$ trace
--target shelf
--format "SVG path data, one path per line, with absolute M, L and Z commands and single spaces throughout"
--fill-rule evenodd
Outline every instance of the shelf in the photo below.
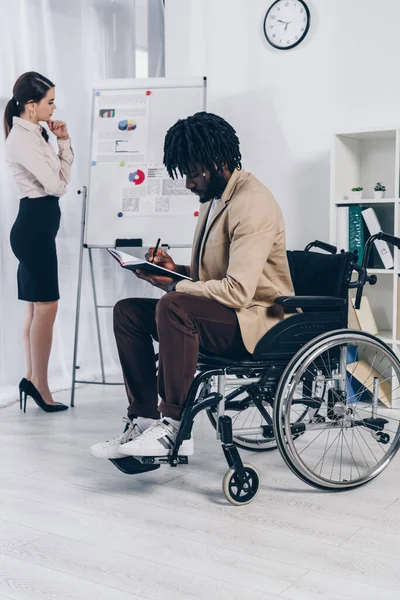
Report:
M 390 331 L 380 331 L 376 337 L 377 337 L 382 341 L 388 344 L 395 344 L 400 345 L 400 340 L 396 339 L 393 339 L 392 332 Z
M 396 236 L 400 236 L 400 127 L 395 127 L 391 129 L 375 128 L 371 130 L 342 132 L 333 137 L 331 170 L 331 218 L 330 241 L 339 247 L 348 245 L 346 238 L 348 223 L 346 213 L 358 205 L 363 210 L 370 208 L 374 210 L 382 230 Z M 397 249 L 391 249 L 396 268 L 387 269 L 379 258 L 374 244 L 370 262 L 371 267 L 367 269 L 368 274 L 378 277 L 378 285 L 368 285 L 363 289 L 379 332 L 376 337 L 400 353 L 400 334 L 398 330 L 400 319 L 400 278 L 398 260 L 400 255 Z M 386 189 L 385 197 L 381 199 L 374 198 L 374 189 L 377 181 L 385 183 Z M 355 198 L 351 191 L 355 185 L 363 188 L 362 198 Z M 360 227 L 359 219 L 355 225 Z
M 399 199 L 390 198 L 386 199 L 386 198 L 378 200 L 374 199 L 366 199 L 362 198 L 361 200 L 354 200 L 350 199 L 346 200 L 344 199 L 339 202 L 335 202 L 336 207 L 337 206 L 360 205 L 381 204 L 379 205 L 389 204 L 393 204 L 400 201 Z
M 396 132 L 399 128 L 398 127 L 393 129 L 379 128 L 373 129 L 368 131 L 348 132 L 344 132 L 337 134 L 336 133 L 337 137 L 350 138 L 359 141 L 365 141 L 396 140 Z
M 392 331 L 379 331 L 377 337 L 386 343 L 400 343 L 400 341 L 397 341 L 393 339 L 393 335 Z
M 388 344 L 396 344 L 400 345 L 400 340 L 393 339 L 392 332 L 390 331 L 379 331 L 377 335 L 375 337 Z

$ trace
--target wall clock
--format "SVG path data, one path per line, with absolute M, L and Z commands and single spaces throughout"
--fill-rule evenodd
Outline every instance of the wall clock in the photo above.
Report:
M 310 12 L 308 7 L 303 0 L 276 0 L 271 6 L 265 15 L 264 24 L 264 33 L 267 40 L 273 47 L 282 50 L 287 50 L 293 48 L 302 42 L 308 32 L 310 25 Z

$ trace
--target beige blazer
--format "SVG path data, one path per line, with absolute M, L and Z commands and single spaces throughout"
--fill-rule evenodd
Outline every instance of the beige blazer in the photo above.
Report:
M 252 353 L 257 343 L 273 325 L 286 316 L 281 307 L 274 305 L 274 299 L 279 296 L 294 294 L 286 253 L 284 219 L 279 206 L 270 191 L 252 175 L 241 170 L 236 170 L 232 175 L 224 192 L 215 213 L 207 227 L 207 219 L 211 206 L 211 202 L 202 205 L 194 238 L 191 264 L 187 271 L 194 281 L 180 281 L 176 287 L 177 291 L 204 297 L 217 301 L 224 305 L 235 309 L 244 343 L 248 351 Z

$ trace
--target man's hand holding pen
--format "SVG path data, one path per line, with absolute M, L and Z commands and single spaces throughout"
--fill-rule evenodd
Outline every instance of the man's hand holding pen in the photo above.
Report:
M 149 262 L 155 263 L 154 264 L 175 272 L 179 272 L 177 266 L 170 255 L 161 248 L 160 247 L 160 238 L 155 247 L 149 248 L 148 254 L 146 252 L 145 259 Z M 169 291 L 170 286 L 174 281 L 174 279 L 170 277 L 162 275 L 156 275 L 137 269 L 136 274 L 138 278 L 145 280 L 164 291 Z

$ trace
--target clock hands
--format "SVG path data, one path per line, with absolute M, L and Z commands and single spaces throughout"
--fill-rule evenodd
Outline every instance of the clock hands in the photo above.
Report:
M 282 20 L 277 19 L 277 22 L 284 24 L 285 24 L 285 28 L 284 30 L 286 33 L 286 31 L 288 27 L 288 25 L 292 22 L 286 22 Z

